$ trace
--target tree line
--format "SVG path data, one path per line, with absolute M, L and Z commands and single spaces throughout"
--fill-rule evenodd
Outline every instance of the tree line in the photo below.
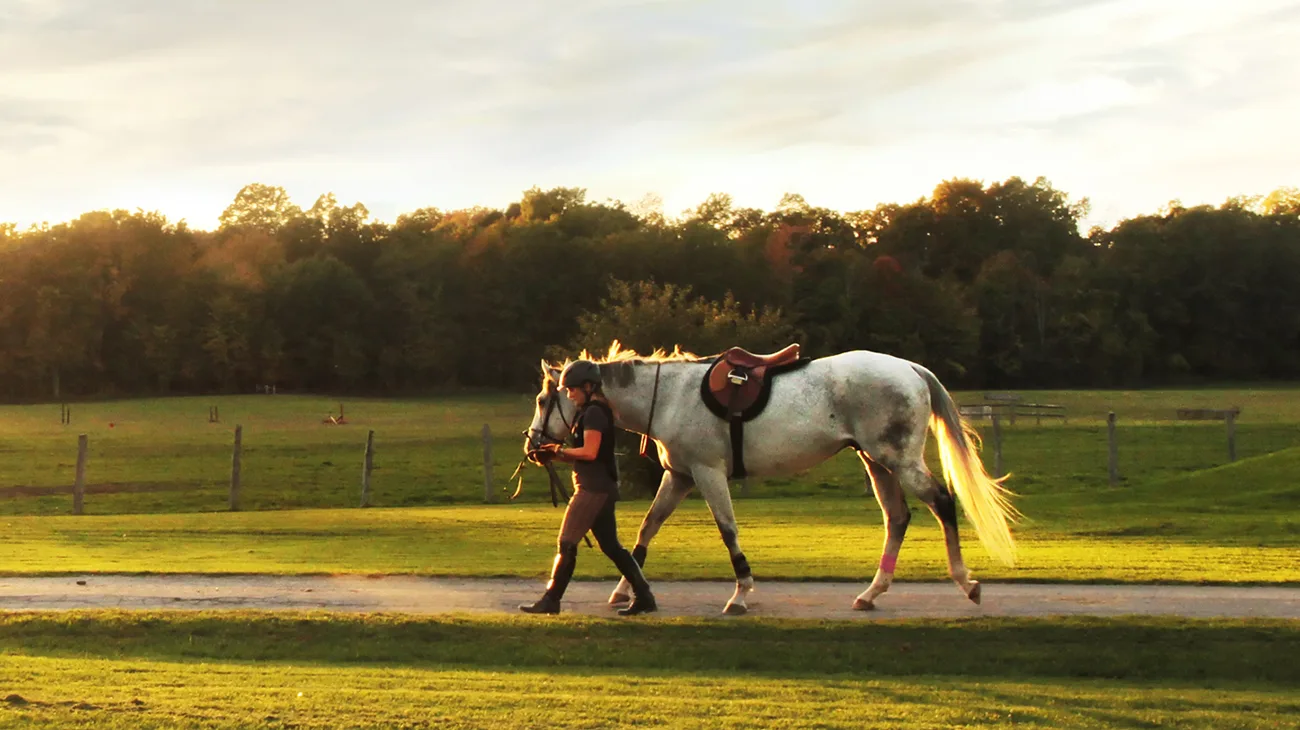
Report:
M 290 391 L 408 394 L 460 387 L 527 388 L 536 384 L 538 359 L 606 349 L 613 338 L 642 351 L 677 345 L 704 355 L 737 344 L 759 351 L 799 341 L 810 356 L 863 347 L 922 362 L 956 387 L 1091 387 L 1294 378 L 1300 367 L 1300 191 L 1286 187 L 1266 196 L 1232 198 L 1218 207 L 1177 205 L 1083 233 L 1079 226 L 1088 209 L 1043 180 L 944 181 L 925 199 L 848 213 L 817 207 L 790 193 L 771 211 L 737 206 L 722 193 L 671 219 L 651 199 L 634 205 L 589 201 L 581 188 L 531 189 L 504 209 L 414 210 L 389 223 L 372 220 L 363 204 L 343 205 L 328 193 L 304 211 L 281 188 L 254 183 L 240 190 L 213 231 L 196 230 L 151 211 L 95 211 L 63 223 L 29 228 L 0 224 L 0 395 L 11 401 L 67 397 L 252 391 L 266 384 Z

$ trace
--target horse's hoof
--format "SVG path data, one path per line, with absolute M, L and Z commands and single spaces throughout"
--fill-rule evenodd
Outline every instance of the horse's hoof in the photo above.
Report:
M 725 607 L 723 612 L 725 615 L 738 616 L 746 614 L 748 609 L 744 604 L 728 603 Z
M 857 597 L 854 602 L 852 608 L 859 611 L 870 611 L 875 609 L 874 601 L 866 600 Z
M 981 603 L 981 587 L 978 581 L 974 581 L 973 586 L 967 596 L 972 602 L 978 605 Z
M 608 603 L 611 605 L 615 605 L 632 601 L 632 596 L 616 592 L 610 595 Z

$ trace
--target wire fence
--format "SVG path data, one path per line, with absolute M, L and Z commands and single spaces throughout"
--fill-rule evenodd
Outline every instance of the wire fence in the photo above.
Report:
M 204 511 L 317 507 L 391 507 L 504 502 L 516 485 L 509 477 L 520 457 L 520 436 L 499 426 L 463 424 L 464 433 L 451 438 L 412 438 L 407 434 L 386 441 L 383 431 L 371 428 L 347 431 L 350 443 L 298 441 L 222 423 L 214 409 L 201 442 L 156 443 L 142 439 L 79 434 L 69 428 L 59 449 L 0 455 L 10 464 L 27 463 L 30 474 L 58 472 L 54 483 L 34 486 L 0 476 L 0 511 L 11 514 Z M 1014 423 L 996 408 L 967 414 L 983 440 L 981 455 L 990 473 L 1013 475 L 1017 493 L 1139 484 L 1300 446 L 1300 424 L 1252 421 L 1181 418 L 1129 420 L 1118 410 L 1111 424 L 1092 418 L 1073 418 L 1057 408 L 1051 416 L 1035 417 L 1033 410 L 1017 410 Z M 735 483 L 733 493 L 739 498 L 861 494 L 866 481 L 856 457 L 850 453 L 800 474 Z M 621 433 L 618 448 L 625 495 L 634 499 L 653 496 L 662 470 L 653 460 L 638 457 L 634 435 Z M 526 469 L 523 502 L 550 501 L 543 474 Z
M 1113 424 L 1027 424 L 1022 418 L 1017 425 L 987 422 L 976 425 L 983 440 L 983 458 L 990 473 L 1013 473 L 1021 485 L 1066 486 L 1079 483 L 1095 486 L 1122 486 L 1215 467 L 1300 446 L 1300 425 L 1290 424 L 1171 420 L 1128 422 L 1117 412 Z

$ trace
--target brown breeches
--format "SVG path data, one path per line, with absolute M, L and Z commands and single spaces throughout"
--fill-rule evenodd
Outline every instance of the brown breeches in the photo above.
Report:
M 577 489 L 564 512 L 564 523 L 560 527 L 560 543 L 577 544 L 588 531 L 592 529 L 608 507 L 614 507 L 609 495 Z M 614 515 L 614 510 L 610 509 L 610 523 Z

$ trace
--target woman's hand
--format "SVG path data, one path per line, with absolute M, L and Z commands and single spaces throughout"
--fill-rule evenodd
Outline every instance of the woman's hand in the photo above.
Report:
M 555 443 L 544 444 L 530 451 L 526 456 L 527 460 L 539 466 L 542 466 L 555 459 L 560 458 L 561 444 Z

